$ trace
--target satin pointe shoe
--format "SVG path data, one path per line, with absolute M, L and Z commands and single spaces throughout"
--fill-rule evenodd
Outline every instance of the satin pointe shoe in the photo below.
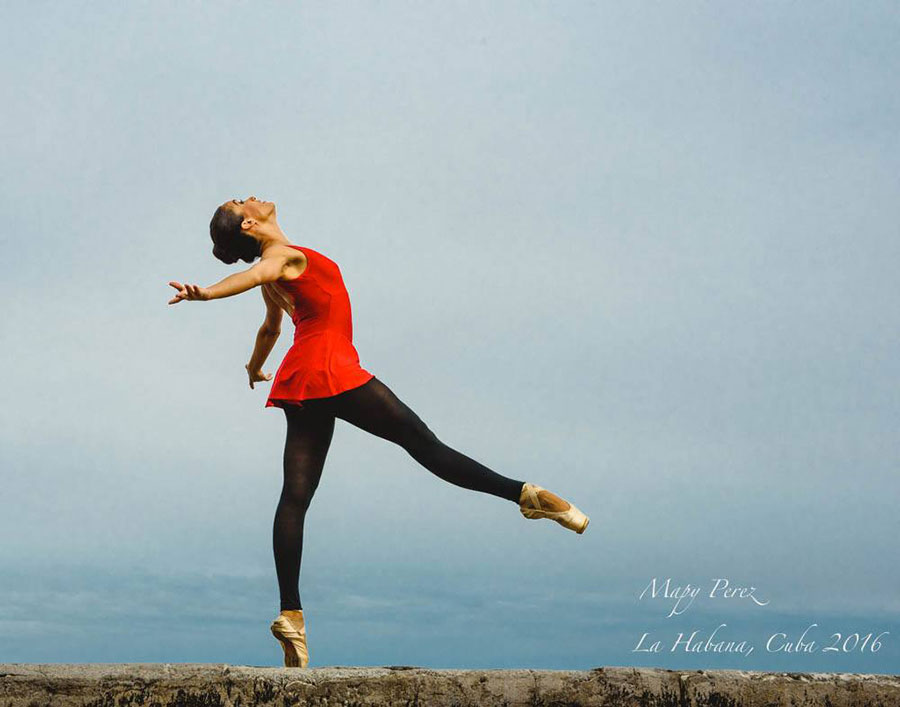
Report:
M 525 483 L 521 493 L 519 503 L 521 512 L 524 517 L 530 519 L 548 518 L 555 521 L 566 528 L 572 530 L 578 534 L 582 534 L 588 526 L 589 518 L 572 504 L 541 487 L 535 484 Z
M 309 663 L 309 653 L 306 641 L 305 621 L 301 610 L 281 611 L 270 627 L 271 632 L 281 643 L 284 653 L 284 667 L 294 667 L 307 668 Z

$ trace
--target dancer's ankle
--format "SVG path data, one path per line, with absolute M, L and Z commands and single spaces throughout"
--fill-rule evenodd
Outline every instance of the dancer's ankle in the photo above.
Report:
M 543 510 L 555 512 L 565 512 L 570 506 L 569 502 L 550 491 L 541 487 L 537 492 Z M 522 500 L 527 502 L 527 498 Z

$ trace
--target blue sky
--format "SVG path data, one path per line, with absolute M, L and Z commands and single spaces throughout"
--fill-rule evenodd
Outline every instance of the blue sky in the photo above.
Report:
M 203 3 L 5 3 L 0 134 L 5 250 L 14 258 L 3 279 L 2 359 L 7 375 L 0 431 L 3 508 L 0 524 L 0 662 L 222 662 L 277 666 L 282 655 L 267 626 L 278 610 L 270 527 L 280 488 L 285 424 L 281 410 L 264 408 L 267 385 L 250 391 L 243 371 L 265 310 L 259 293 L 168 307 L 170 279 L 210 285 L 237 270 L 212 258 L 207 224 L 217 203 L 251 194 L 275 202 L 287 238 L 336 259 L 350 291 L 360 360 L 452 446 L 508 476 L 536 482 L 572 500 L 593 518 L 583 537 L 521 517 L 514 505 L 445 484 L 392 445 L 340 421 L 306 527 L 301 589 L 314 665 L 579 668 L 614 665 L 895 672 L 899 656 L 898 535 L 898 231 L 898 10 L 891 3 Z M 764 608 L 708 599 L 677 618 L 637 596 L 653 577 L 709 588 L 717 577 L 757 589 L 771 601 Z M 758 645 L 751 656 L 632 651 L 643 633 L 708 632 L 722 623 Z M 763 650 L 766 636 L 817 624 L 821 636 L 891 632 L 880 650 L 787 655 Z M 274 372 L 291 339 L 286 331 L 264 370 Z

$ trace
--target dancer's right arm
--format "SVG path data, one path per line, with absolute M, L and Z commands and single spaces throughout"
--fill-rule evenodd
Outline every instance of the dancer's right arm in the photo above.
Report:
M 182 284 L 176 281 L 169 281 L 170 285 L 179 291 L 168 304 L 174 304 L 184 300 L 209 300 L 227 297 L 242 293 L 252 288 L 268 282 L 274 282 L 282 276 L 287 260 L 284 255 L 273 255 L 262 259 L 251 267 L 244 271 L 230 275 L 219 282 L 209 287 Z
M 278 280 L 282 275 L 287 259 L 284 255 L 275 255 L 262 259 L 247 270 L 231 275 L 208 288 L 209 299 L 223 298 L 239 294 L 262 284 Z

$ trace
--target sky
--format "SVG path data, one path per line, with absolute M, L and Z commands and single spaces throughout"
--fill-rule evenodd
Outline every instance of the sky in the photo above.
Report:
M 605 665 L 888 673 L 900 667 L 900 570 L 896 558 L 900 401 L 900 233 L 899 11 L 894 3 L 404 2 L 136 2 L 6 2 L 0 11 L 7 33 L 0 47 L 0 180 L 4 217 L 0 362 L 6 373 L 0 421 L 0 662 L 205 662 L 279 666 L 283 654 L 267 628 L 279 609 L 270 534 L 281 483 L 285 414 L 264 406 L 269 384 L 250 390 L 244 370 L 266 309 L 257 289 L 232 298 L 170 305 L 169 279 L 209 286 L 248 265 L 226 266 L 212 257 L 207 225 L 218 203 L 251 195 L 277 203 L 279 223 L 290 241 L 338 261 L 351 297 L 359 358 L 447 443 L 498 472 L 552 489 L 592 517 L 584 535 L 520 516 L 516 505 L 442 482 L 394 445 L 339 420 L 320 485 L 307 516 L 300 587 L 313 665 L 584 669 Z M 292 341 L 288 321 L 263 371 L 274 372 Z M 676 615 L 674 593 L 697 598 Z

